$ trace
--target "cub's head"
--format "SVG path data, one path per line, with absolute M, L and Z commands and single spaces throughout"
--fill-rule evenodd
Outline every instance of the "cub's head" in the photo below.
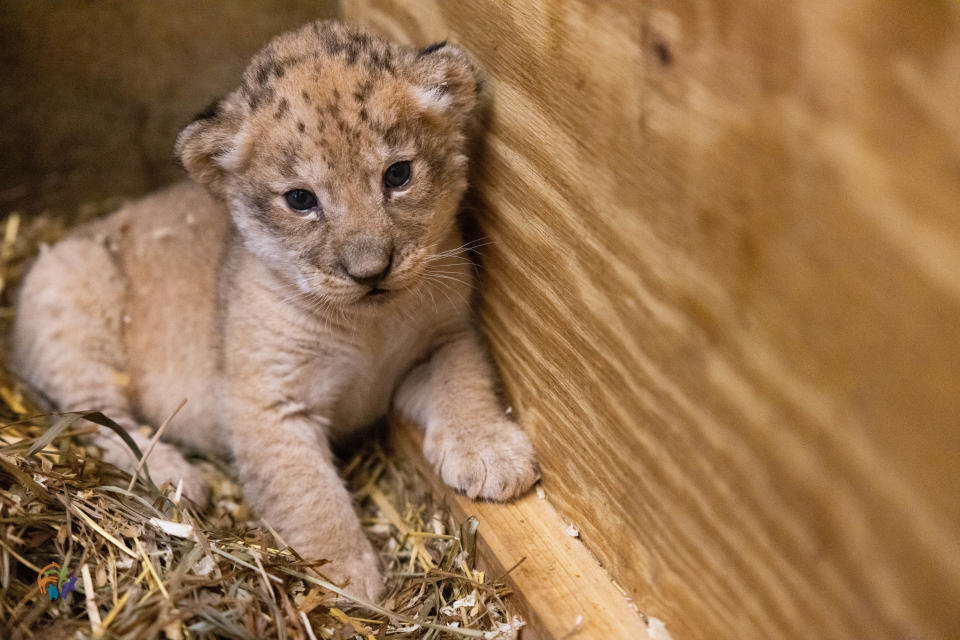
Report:
M 457 208 L 466 186 L 466 136 L 476 103 L 477 85 L 474 69 L 461 49 L 442 43 L 419 50 L 387 42 L 366 31 L 333 22 L 317 22 L 275 38 L 250 62 L 240 87 L 184 129 L 177 139 L 176 152 L 190 175 L 226 200 L 246 245 L 299 290 L 335 306 L 378 303 L 415 284 L 439 245 L 452 231 Z

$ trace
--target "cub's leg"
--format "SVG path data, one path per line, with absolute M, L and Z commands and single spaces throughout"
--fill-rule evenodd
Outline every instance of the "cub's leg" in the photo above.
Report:
M 303 414 L 301 408 L 260 386 L 247 395 L 235 392 L 228 395 L 230 444 L 239 479 L 248 500 L 269 524 L 276 529 L 282 538 L 307 560 L 330 560 L 318 570 L 340 584 L 349 578 L 346 591 L 373 601 L 377 600 L 384 587 L 378 557 L 363 531 L 352 505 L 352 498 L 338 474 L 321 420 Z
M 527 436 L 517 424 L 505 418 L 494 393 L 493 370 L 473 330 L 465 330 L 435 351 L 431 358 L 410 373 L 398 389 L 394 402 L 398 411 L 425 427 L 424 454 L 447 484 L 471 497 L 493 500 L 506 500 L 521 494 L 535 482 L 538 472 L 534 450 Z
M 27 276 L 21 291 L 11 345 L 12 368 L 28 385 L 54 402 L 63 411 L 100 410 L 126 428 L 143 451 L 149 440 L 137 432 L 129 397 L 118 375 L 127 369 L 123 337 L 123 319 L 125 303 L 125 280 L 108 250 L 101 243 L 85 238 L 69 238 L 42 252 Z M 208 488 L 199 469 L 187 462 L 174 446 L 160 442 L 156 446 L 147 461 L 151 476 L 158 485 L 168 481 L 175 485 L 182 477 L 185 494 L 202 505 L 207 500 Z M 137 462 L 132 452 L 114 432 L 102 427 L 94 442 L 103 449 L 106 461 L 132 472 Z

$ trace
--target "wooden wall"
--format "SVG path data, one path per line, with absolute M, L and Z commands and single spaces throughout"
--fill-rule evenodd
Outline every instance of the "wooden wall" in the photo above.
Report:
M 540 448 L 546 493 L 644 612 L 663 620 L 674 639 L 755 638 L 960 638 L 960 4 L 952 0 L 811 0 L 777 3 L 754 0 L 454 2 L 400 0 L 344 2 L 345 14 L 399 39 L 421 44 L 447 38 L 466 46 L 486 73 L 493 100 L 490 130 L 476 172 L 480 225 L 494 244 L 485 248 L 482 318 L 514 407 Z

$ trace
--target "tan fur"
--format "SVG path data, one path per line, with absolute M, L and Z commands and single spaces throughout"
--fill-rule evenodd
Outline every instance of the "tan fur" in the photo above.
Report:
M 426 428 L 425 453 L 446 482 L 473 497 L 501 500 L 520 494 L 536 480 L 534 450 L 520 427 L 504 418 L 494 393 L 494 375 L 472 324 L 468 300 L 473 278 L 454 219 L 466 182 L 466 133 L 475 105 L 476 79 L 464 52 L 450 45 L 419 52 L 336 23 L 320 22 L 276 38 L 250 63 L 242 86 L 183 131 L 176 151 L 196 183 L 181 183 L 130 205 L 42 253 L 23 285 L 12 347 L 14 367 L 26 381 L 65 410 L 99 408 L 132 428 L 140 418 L 157 425 L 184 396 L 190 400 L 167 434 L 167 440 L 188 449 L 231 454 L 248 499 L 304 557 L 330 559 L 329 573 L 363 596 L 376 597 L 382 586 L 378 559 L 364 535 L 334 466 L 329 442 L 372 424 L 392 406 Z M 157 481 L 184 481 L 188 495 L 203 502 L 208 491 L 202 476 L 172 444 L 162 443 L 149 460 Z M 317 194 L 323 209 L 303 216 L 285 205 L 283 193 L 301 187 Z M 391 192 L 383 186 L 383 170 L 403 159 L 413 162 L 410 185 Z M 378 272 L 389 266 L 378 297 L 346 273 Z M 103 435 L 107 457 L 130 466 L 134 460 L 121 444 Z

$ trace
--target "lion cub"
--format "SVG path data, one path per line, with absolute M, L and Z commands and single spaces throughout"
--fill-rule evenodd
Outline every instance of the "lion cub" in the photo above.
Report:
M 157 425 L 185 397 L 190 399 L 165 436 L 186 449 L 230 454 L 249 501 L 303 557 L 332 561 L 325 570 L 357 594 L 374 599 L 383 589 L 378 557 L 365 537 L 334 464 L 329 442 L 371 424 L 392 407 L 425 428 L 424 453 L 447 483 L 470 496 L 503 501 L 524 492 L 536 478 L 535 454 L 523 430 L 504 417 L 494 392 L 494 374 L 473 325 L 468 301 L 472 278 L 455 217 L 467 181 L 467 133 L 478 92 L 474 71 L 463 50 L 441 43 L 418 51 L 335 22 L 316 22 L 277 37 L 252 59 L 240 86 L 181 132 L 175 150 L 194 182 L 169 187 L 84 228 L 40 255 L 22 289 L 12 346 L 14 368 L 25 381 L 64 410 L 100 409 L 131 429 L 143 419 Z M 172 444 L 161 443 L 148 461 L 156 481 L 183 481 L 187 494 L 202 503 L 208 494 L 202 476 Z M 109 460 L 130 467 L 135 460 L 113 433 L 98 436 Z

